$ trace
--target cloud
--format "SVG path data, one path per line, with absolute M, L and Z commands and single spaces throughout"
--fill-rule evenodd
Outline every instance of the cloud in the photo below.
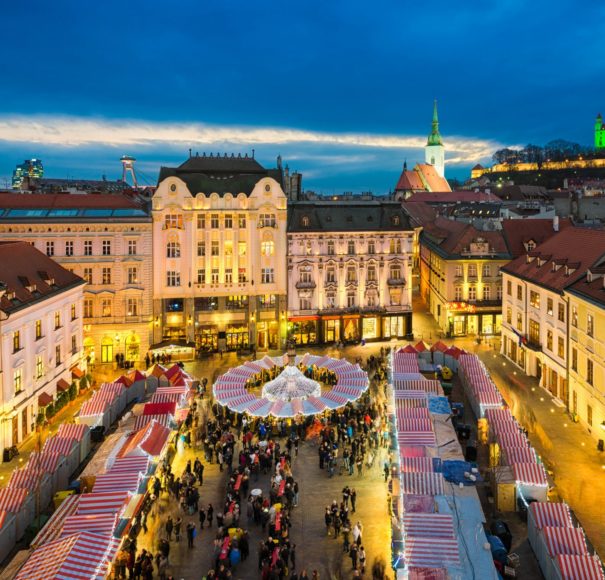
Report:
M 223 146 L 227 144 L 252 146 L 259 145 L 296 145 L 337 147 L 350 149 L 381 150 L 420 150 L 426 144 L 426 137 L 417 135 L 393 135 L 349 132 L 343 133 L 314 131 L 292 128 L 235 126 L 222 126 L 200 123 L 174 123 L 137 120 L 114 120 L 66 116 L 0 116 L 0 140 L 13 143 L 31 143 L 72 148 L 85 146 L 120 147 L 166 147 L 208 145 Z M 502 145 L 494 141 L 467 137 L 448 136 L 445 140 L 448 163 L 463 165 L 474 163 L 487 158 Z

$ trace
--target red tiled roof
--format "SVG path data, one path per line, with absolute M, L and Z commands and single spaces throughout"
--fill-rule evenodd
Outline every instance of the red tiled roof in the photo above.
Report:
M 419 175 L 415 171 L 411 170 L 403 170 L 397 184 L 395 188 L 396 191 L 422 191 L 426 189 Z
M 434 208 L 426 203 L 420 202 L 408 203 L 407 201 L 402 203 L 403 208 L 413 222 L 418 225 L 422 225 L 428 222 L 431 222 L 435 220 L 437 214 Z
M 557 233 L 553 228 L 553 219 L 529 219 L 525 220 L 513 219 L 502 221 L 502 228 L 507 245 L 511 254 L 514 258 L 527 253 L 526 244 L 532 240 L 536 246 L 541 244 Z M 559 232 L 572 224 L 569 219 L 561 219 L 559 222 Z
M 9 313 L 44 299 L 59 292 L 86 283 L 80 277 L 72 273 L 44 254 L 26 242 L 0 242 L 0 280 L 6 284 L 8 290 L 0 300 L 0 310 Z M 9 293 L 14 293 L 15 299 L 10 301 L 8 297 Z M 54 285 L 48 284 L 45 280 L 54 280 Z M 35 289 L 31 287 L 35 285 Z M 31 291 L 26 286 L 30 287 Z
M 434 166 L 427 164 L 417 164 L 414 170 L 420 173 L 424 183 L 428 186 L 428 190 L 432 192 L 450 192 L 451 189 L 446 179 L 438 174 Z
M 21 194 L 6 192 L 0 192 L 0 208 L 37 208 L 42 209 L 65 208 L 100 208 L 109 209 L 132 208 L 140 208 L 132 200 L 122 195 L 102 194 Z
M 570 286 L 582 278 L 591 266 L 600 264 L 605 258 L 605 231 L 571 227 L 567 227 L 536 248 L 531 254 L 538 256 L 528 263 L 526 255 L 520 256 L 504 267 L 502 271 L 557 291 L 561 291 Z M 553 271 L 553 261 L 565 260 L 574 261 Z M 570 266 L 576 266 L 572 272 L 567 273 Z
M 587 276 L 584 276 L 569 287 L 568 290 L 574 294 L 597 303 L 605 307 L 605 282 L 602 275 L 595 278 L 589 283 Z M 595 268 L 590 270 L 593 271 L 598 268 Z
M 491 193 L 468 191 L 423 191 L 412 194 L 406 201 L 407 203 L 414 202 L 441 203 L 454 203 L 458 201 L 465 202 L 479 202 L 483 201 L 500 202 L 501 200 L 495 195 Z

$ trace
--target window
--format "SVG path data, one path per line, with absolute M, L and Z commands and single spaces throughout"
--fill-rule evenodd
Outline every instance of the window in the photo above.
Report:
M 458 286 L 456 287 L 455 288 L 455 300 L 458 301 L 462 301 L 463 299 L 463 294 L 462 287 Z
M 483 287 L 483 300 L 490 300 L 491 298 L 491 287 L 486 285 L 486 286 Z
M 311 302 L 310 298 L 306 297 L 300 297 L 300 310 L 311 310 Z
M 233 218 L 232 214 L 225 214 L 225 218 L 224 216 L 225 222 L 225 228 L 232 229 L 233 227 Z
M 475 286 L 470 286 L 468 290 L 468 300 L 471 301 L 476 301 L 477 297 L 477 290 Z
M 71 352 L 72 354 L 76 354 L 77 350 L 77 339 L 76 335 L 72 335 L 71 338 Z
M 547 313 L 549 316 L 553 316 L 554 310 L 553 299 L 551 298 L 547 298 Z
M 558 336 L 558 346 L 557 353 L 559 357 L 564 359 L 565 357 L 565 346 L 563 337 Z
M 13 376 L 13 383 L 14 391 L 15 395 L 21 392 L 23 388 L 23 369 L 19 368 L 14 371 Z
M 348 266 L 347 268 L 346 281 L 348 283 L 352 282 L 356 282 L 357 278 L 356 271 L 356 267 L 354 266 Z
M 376 267 L 372 265 L 369 265 L 367 269 L 367 281 L 370 282 L 376 282 L 377 278 L 376 271 Z
M 354 291 L 351 291 L 347 292 L 347 306 L 348 308 L 352 308 L 356 306 L 356 294 Z
M 206 218 L 205 214 L 198 214 L 197 217 L 197 229 L 205 229 L 206 227 Z
M 248 297 L 244 295 L 234 295 L 232 296 L 228 296 L 226 300 L 226 308 L 229 310 L 240 310 L 248 308 Z
M 572 306 L 571 324 L 574 328 L 578 326 L 578 313 L 576 305 Z
M 167 252 L 166 254 L 168 258 L 179 258 L 181 255 L 181 251 L 179 242 L 175 241 L 170 241 L 167 245 Z
M 355 253 L 355 242 L 353 241 L 348 241 L 347 248 L 347 253 L 350 255 L 354 255 Z
M 593 421 L 593 409 L 591 405 L 589 404 L 587 404 L 587 424 L 591 427 L 592 427 Z
M 530 318 L 529 325 L 529 341 L 536 345 L 540 345 L 540 324 L 534 320 Z
M 482 269 L 482 278 L 491 277 L 491 266 L 488 264 L 483 264 Z
M 42 378 L 44 372 L 43 357 L 39 354 L 36 358 L 35 374 L 35 378 L 38 379 Z
M 129 284 L 134 284 L 138 283 L 138 268 L 136 267 L 128 267 L 127 274 L 128 285 Z
M 88 284 L 92 284 L 93 282 L 93 277 L 92 268 L 90 267 L 85 267 L 83 270 L 83 278 Z
M 368 242 L 367 253 L 372 255 L 376 253 L 375 250 L 375 241 L 373 240 L 369 240 Z
M 211 256 L 219 256 L 219 241 L 212 241 L 211 244 Z
M 587 324 L 586 333 L 589 337 L 593 337 L 594 335 L 594 318 L 592 314 L 588 314 L 587 317 Z
M 326 280 L 325 278 L 326 283 L 335 283 L 336 281 L 335 273 L 335 269 L 333 266 L 329 266 L 326 270 Z
M 312 254 L 312 245 L 311 241 L 307 241 L 305 245 L 305 254 L 308 256 Z
M 238 216 L 238 226 L 241 230 L 242 229 L 246 228 L 246 216 L 243 214 L 242 214 Z
M 300 276 L 299 281 L 305 283 L 312 282 L 312 274 L 311 267 L 305 266 L 306 267 L 302 267 L 300 272 L 299 273 Z
M 87 256 L 91 256 L 92 254 L 92 247 L 93 243 L 92 240 L 85 240 L 84 243 L 84 255 Z
M 331 291 L 326 293 L 326 308 L 335 308 L 336 304 L 336 296 L 335 292 Z
M 517 285 L 517 300 L 523 300 L 523 289 L 521 285 Z
M 265 214 L 260 214 L 259 218 L 258 227 L 262 228 L 267 227 L 276 227 L 276 215 L 272 213 L 267 213 Z
M 68 256 L 73 256 L 74 252 L 74 242 L 72 241 L 66 241 L 65 244 L 65 255 Z
M 164 229 L 183 229 L 183 216 L 179 214 L 166 214 L 164 221 Z
M 206 246 L 204 241 L 198 241 L 197 246 L 197 256 L 200 257 L 204 257 L 206 254 Z
M 593 361 L 589 358 L 587 358 L 586 380 L 589 385 L 593 385 L 593 374 L 594 370 L 593 365 Z
M 516 327 L 519 332 L 523 332 L 523 318 L 521 313 L 517 313 L 517 316 Z
M 264 309 L 271 309 L 275 308 L 276 304 L 276 296 L 272 294 L 265 294 L 259 296 L 260 307 Z
M 400 280 L 402 277 L 401 266 L 397 264 L 390 266 L 390 278 L 394 280 Z
M 246 268 L 240 267 L 238 270 L 238 283 L 242 284 L 247 282 L 247 272 Z
M 540 308 L 540 295 L 539 293 L 534 291 L 530 291 L 530 304 L 531 306 L 536 308 Z
M 103 267 L 102 272 L 102 284 L 111 284 L 111 268 L 109 267 Z
M 301 221 L 302 225 L 302 227 L 309 227 L 310 223 L 310 220 L 308 216 L 303 216 Z
M 508 296 L 512 296 L 512 282 L 511 280 L 507 280 L 507 294 Z
M 138 303 L 139 305 L 138 299 L 134 298 L 128 298 L 127 301 L 127 316 L 138 316 L 138 310 L 139 312 Z
M 102 317 L 111 317 L 112 313 L 112 303 L 111 299 L 103 299 L 101 302 L 101 313 Z
M 54 256 L 54 241 L 47 241 L 46 244 L 46 255 L 49 256 Z
M 225 271 L 225 283 L 228 284 L 232 284 L 233 280 L 233 270 L 230 268 L 226 268 Z
M 565 322 L 565 307 L 564 303 L 558 303 L 558 320 L 561 322 Z
M 93 316 L 93 300 L 91 299 L 85 299 L 83 305 L 84 306 L 83 313 L 84 318 L 92 318 Z
M 70 308 L 71 320 L 76 320 L 77 316 L 77 313 L 76 304 L 71 304 Z
M 571 355 L 571 367 L 574 372 L 577 372 L 578 368 L 578 352 L 576 348 L 572 348 Z
M 528 252 L 530 252 L 534 250 L 536 246 L 536 243 L 532 240 L 531 240 L 527 242 L 526 247 Z
M 261 255 L 266 256 L 272 256 L 274 253 L 274 242 L 271 240 L 267 240 L 269 241 L 265 241 L 261 242 Z
M 109 240 L 103 240 L 102 243 L 102 255 L 107 256 L 107 255 L 111 255 L 111 241 Z
M 327 242 L 327 254 L 330 255 L 335 255 L 335 245 L 334 241 L 331 240 Z
M 546 346 L 547 350 L 552 351 L 553 351 L 553 333 L 551 330 L 547 330 L 546 342 Z
M 274 283 L 274 269 L 272 268 L 262 268 L 261 275 L 261 283 L 265 284 L 269 284 Z
M 500 284 L 498 284 L 496 288 L 497 296 L 497 300 L 501 301 L 502 299 L 502 285 Z
M 247 253 L 247 243 L 244 241 L 239 241 L 238 244 L 238 256 L 241 257 L 245 257 Z
M 219 214 L 211 214 L 211 220 L 210 218 L 211 224 L 211 228 L 214 229 L 218 229 L 219 227 Z
M 137 253 L 137 241 L 135 240 L 128 240 L 128 255 L 136 255 Z
M 390 247 L 389 249 L 391 254 L 401 253 L 401 240 L 397 238 L 398 239 L 391 239 L 390 242 Z
M 54 315 L 54 328 L 57 329 L 61 328 L 61 315 L 60 311 L 56 311 Z
M 211 283 L 214 284 L 218 284 L 219 282 L 219 269 L 217 268 L 213 268 L 211 271 Z
M 367 294 L 367 305 L 368 307 L 372 307 L 376 306 L 377 301 L 376 296 L 376 291 L 372 291 Z
M 38 340 L 43 337 L 42 336 L 42 321 L 40 320 L 36 320 L 35 325 L 35 339 Z
M 18 352 L 21 348 L 20 331 L 14 331 L 13 334 L 13 352 Z
M 200 284 L 205 284 L 205 277 L 206 279 L 205 273 L 205 269 L 198 269 L 197 272 L 197 283 Z
M 506 320 L 507 324 L 512 325 L 512 309 L 511 307 L 507 307 L 506 314 Z
M 180 272 L 178 271 L 167 271 L 166 274 L 166 281 L 167 279 L 166 285 L 169 287 L 178 287 L 181 285 L 180 278 Z
M 56 366 L 59 366 L 61 364 L 62 360 L 61 346 L 59 345 L 58 344 L 55 348 L 55 362 Z
M 476 278 L 477 276 L 477 265 L 475 264 L 469 264 L 468 267 L 468 277 L 471 278 Z
M 462 265 L 459 264 L 455 266 L 455 276 L 458 277 L 462 277 L 463 275 L 463 269 Z
M 218 309 L 218 299 L 215 297 L 203 297 L 199 298 L 195 298 L 195 309 L 199 311 L 214 311 Z

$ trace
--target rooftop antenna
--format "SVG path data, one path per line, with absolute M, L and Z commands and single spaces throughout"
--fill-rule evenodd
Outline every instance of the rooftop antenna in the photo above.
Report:
M 137 159 L 133 157 L 128 155 L 123 155 L 121 158 L 121 162 L 123 166 L 122 181 L 127 183 L 126 176 L 127 178 L 127 174 L 130 174 L 132 181 L 132 185 L 134 189 L 137 189 L 138 187 L 137 179 L 134 167 L 136 160 Z
M 252 157 L 254 160 L 255 154 L 255 149 L 252 149 Z

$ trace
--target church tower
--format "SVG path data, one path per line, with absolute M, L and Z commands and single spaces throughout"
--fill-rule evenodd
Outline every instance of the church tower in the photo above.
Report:
M 600 113 L 596 116 L 595 127 L 595 149 L 600 150 L 605 149 L 605 126 L 603 123 L 603 119 Z
M 444 177 L 445 167 L 445 162 L 444 147 L 439 130 L 439 125 L 437 109 L 437 102 L 435 99 L 434 103 L 434 107 L 431 133 L 428 137 L 427 144 L 425 147 L 425 162 L 434 166 L 439 176 Z

